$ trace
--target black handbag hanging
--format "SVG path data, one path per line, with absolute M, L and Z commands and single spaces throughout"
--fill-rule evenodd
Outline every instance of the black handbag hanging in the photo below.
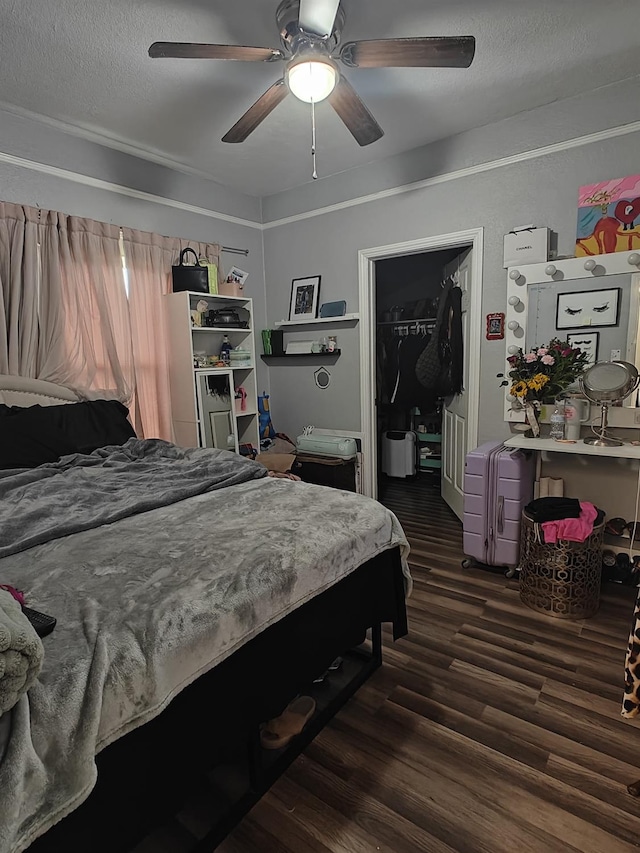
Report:
M 173 292 L 190 291 L 201 293 L 209 293 L 208 268 L 199 264 L 196 252 L 192 248 L 188 247 L 181 251 L 178 266 L 172 266 L 172 272 Z M 184 257 L 189 251 L 193 254 L 196 262 L 194 266 L 184 264 Z

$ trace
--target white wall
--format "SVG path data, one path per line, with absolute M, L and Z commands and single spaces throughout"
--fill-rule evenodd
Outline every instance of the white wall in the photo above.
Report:
M 265 263 L 269 322 L 286 316 L 292 278 L 310 275 L 322 275 L 322 300 L 347 299 L 347 311 L 358 311 L 358 250 L 483 226 L 485 231 L 482 314 L 505 310 L 506 276 L 502 266 L 502 236 L 515 225 L 534 223 L 548 226 L 559 234 L 558 248 L 562 255 L 574 255 L 578 186 L 639 171 L 640 124 L 632 132 L 571 144 L 571 128 L 575 126 L 575 136 L 592 131 L 640 120 L 640 104 L 636 86 L 623 84 L 560 104 L 555 104 L 452 140 L 449 155 L 445 143 L 422 150 L 424 172 L 441 176 L 403 192 L 345 206 L 345 187 L 349 187 L 354 197 L 368 195 L 381 186 L 388 190 L 389 175 L 381 164 L 356 170 L 359 175 L 346 174 L 317 188 L 317 203 L 329 209 L 316 215 L 312 212 L 314 185 L 264 201 L 265 216 L 278 216 L 280 221 L 268 223 L 265 233 Z M 313 383 L 313 367 L 284 365 L 271 368 L 272 411 L 277 428 L 294 435 L 305 422 L 326 428 L 358 430 L 360 426 L 358 390 L 360 378 L 358 328 L 337 330 L 343 355 L 332 369 L 332 385 L 322 392 Z M 504 343 L 482 341 L 481 358 L 480 441 L 502 437 L 509 432 L 502 419 L 502 394 L 496 374 L 503 370 Z M 533 148 L 532 141 L 549 145 L 561 141 L 565 149 L 539 155 L 526 155 L 521 161 L 478 170 L 477 165 Z M 407 174 L 421 175 L 414 151 L 407 158 Z M 388 164 L 393 175 L 403 173 L 397 157 Z M 438 154 L 437 170 L 428 158 L 431 148 Z M 450 181 L 445 174 L 462 168 L 462 174 Z M 463 165 L 472 160 L 473 169 Z

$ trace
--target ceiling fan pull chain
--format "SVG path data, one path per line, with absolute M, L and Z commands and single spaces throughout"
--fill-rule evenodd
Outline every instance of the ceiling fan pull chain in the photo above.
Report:
M 311 103 L 312 136 L 312 145 L 311 149 L 312 159 L 312 179 L 317 180 L 318 176 L 316 166 L 316 134 L 315 111 L 315 103 L 312 98 Z

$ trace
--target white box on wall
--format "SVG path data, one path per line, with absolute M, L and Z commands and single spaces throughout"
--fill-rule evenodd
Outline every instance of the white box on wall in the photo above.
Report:
M 549 259 L 550 247 L 550 228 L 537 228 L 533 226 L 527 226 L 514 229 L 504 236 L 504 268 L 533 263 L 545 262 Z

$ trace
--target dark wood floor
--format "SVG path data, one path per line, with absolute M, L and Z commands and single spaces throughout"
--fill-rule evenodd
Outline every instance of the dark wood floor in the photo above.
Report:
M 461 570 L 461 526 L 436 493 L 417 484 L 394 484 L 385 489 L 382 500 L 399 515 L 412 546 L 411 564 L 416 587 L 409 603 L 410 636 L 393 645 L 388 637 L 384 665 L 217 850 L 221 853 L 412 853 L 572 853 L 620 853 L 640 847 L 640 802 L 627 794 L 624 785 L 640 777 L 640 724 L 621 720 L 619 713 L 623 679 L 623 656 L 635 591 L 608 585 L 598 615 L 582 622 L 556 621 L 527 609 L 519 600 L 517 580 L 481 570 Z M 206 802 L 196 802 L 137 849 L 141 853 L 181 853 L 206 827 Z

